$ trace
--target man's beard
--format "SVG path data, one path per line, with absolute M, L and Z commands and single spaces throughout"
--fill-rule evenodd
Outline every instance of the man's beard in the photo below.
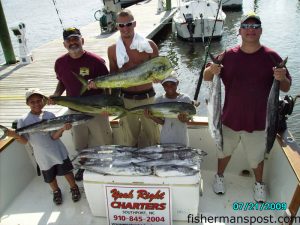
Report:
M 69 53 L 74 54 L 78 53 L 82 51 L 82 47 L 81 47 L 78 45 L 73 45 L 69 46 L 69 50 L 68 48 Z

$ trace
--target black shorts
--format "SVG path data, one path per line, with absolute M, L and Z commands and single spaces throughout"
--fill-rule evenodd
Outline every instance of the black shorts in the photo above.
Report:
M 69 158 L 68 158 L 64 160 L 63 159 L 63 164 L 57 164 L 52 167 L 48 170 L 42 170 L 42 175 L 43 173 L 44 180 L 46 183 L 50 183 L 54 180 L 56 176 L 63 176 L 69 173 L 73 170 L 73 166 Z

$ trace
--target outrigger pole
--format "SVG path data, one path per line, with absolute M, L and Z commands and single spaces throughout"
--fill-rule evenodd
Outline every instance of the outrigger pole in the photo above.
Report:
M 6 20 L 3 9 L 1 0 L 0 1 L 0 34 L 1 32 L 0 39 L 1 45 L 3 50 L 6 62 L 6 64 L 15 64 L 17 61 L 14 52 L 10 37 L 7 25 Z
M 207 62 L 208 57 L 211 44 L 213 36 L 215 29 L 216 23 L 218 19 L 219 12 L 222 5 L 222 0 L 219 0 L 219 3 L 217 12 L 212 31 L 212 33 L 209 40 L 208 44 L 205 48 L 205 59 L 202 67 L 200 73 L 196 88 L 195 94 L 194 97 L 194 101 L 197 102 L 199 93 L 200 92 L 200 88 L 203 80 L 203 75 L 205 67 L 205 66 Z

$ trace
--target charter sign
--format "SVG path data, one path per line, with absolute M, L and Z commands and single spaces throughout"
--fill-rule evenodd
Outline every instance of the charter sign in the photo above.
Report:
M 172 224 L 172 217 L 171 213 L 172 211 L 171 200 L 170 187 L 162 186 L 139 186 L 117 185 L 105 185 L 106 198 L 107 204 L 106 203 L 108 223 L 111 225 L 170 225 Z

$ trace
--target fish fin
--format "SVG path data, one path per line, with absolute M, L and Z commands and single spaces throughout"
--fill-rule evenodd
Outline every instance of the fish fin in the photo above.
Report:
M 7 132 L 8 128 L 4 127 L 5 126 L 0 125 L 0 131 L 1 129 L 0 136 L 0 140 L 2 140 L 2 139 L 6 138 L 7 134 Z
M 87 89 L 88 82 L 79 75 L 74 72 L 72 72 L 77 79 L 82 83 L 82 87 L 80 91 L 80 95 L 82 95 Z
M 125 111 L 120 114 L 120 115 L 113 119 L 114 120 L 116 120 L 121 118 L 127 115 L 127 112 Z

